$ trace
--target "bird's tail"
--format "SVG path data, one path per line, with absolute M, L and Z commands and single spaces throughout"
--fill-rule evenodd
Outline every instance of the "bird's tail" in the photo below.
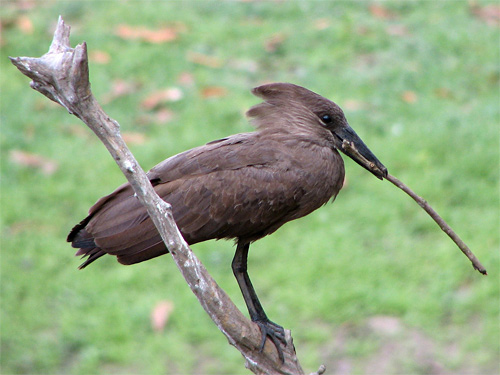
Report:
M 96 260 L 107 253 L 95 244 L 94 239 L 91 234 L 86 231 L 85 228 L 90 218 L 88 217 L 78 224 L 72 229 L 67 238 L 67 242 L 71 242 L 72 247 L 79 249 L 75 254 L 75 256 L 82 256 L 82 259 L 87 258 L 84 263 L 79 266 L 79 269 L 83 269 L 91 263 Z

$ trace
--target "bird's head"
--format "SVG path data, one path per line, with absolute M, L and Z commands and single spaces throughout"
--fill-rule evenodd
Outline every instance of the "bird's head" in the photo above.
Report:
M 348 123 L 341 108 L 333 102 L 309 90 L 299 86 L 287 83 L 272 83 L 257 87 L 252 90 L 253 94 L 266 101 L 253 107 L 246 113 L 258 128 L 282 128 L 293 124 L 296 130 L 313 130 L 317 134 L 331 134 L 328 138 L 335 148 L 341 151 L 380 179 L 387 177 L 387 169 L 368 148 Z

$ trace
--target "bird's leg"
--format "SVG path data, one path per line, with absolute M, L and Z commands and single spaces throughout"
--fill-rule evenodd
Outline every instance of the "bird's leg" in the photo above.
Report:
M 264 347 L 266 339 L 269 337 L 277 349 L 280 360 L 284 362 L 283 352 L 280 346 L 280 342 L 286 346 L 285 335 L 284 328 L 269 320 L 259 300 L 250 280 L 247 270 L 247 260 L 249 247 L 249 243 L 239 241 L 236 250 L 232 265 L 233 272 L 236 278 L 249 312 L 252 321 L 259 325 L 262 335 L 260 347 L 261 352 Z

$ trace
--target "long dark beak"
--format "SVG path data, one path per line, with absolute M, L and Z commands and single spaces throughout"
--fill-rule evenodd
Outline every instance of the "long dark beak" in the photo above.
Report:
M 381 180 L 388 175 L 387 169 L 375 156 L 364 143 L 350 126 L 343 126 L 333 131 L 336 141 L 336 145 L 338 149 L 351 158 L 357 163 L 369 171 Z

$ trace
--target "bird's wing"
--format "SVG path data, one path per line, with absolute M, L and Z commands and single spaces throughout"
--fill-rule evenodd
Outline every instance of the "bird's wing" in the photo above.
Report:
M 194 243 L 213 238 L 231 238 L 238 237 L 255 240 L 275 230 L 285 222 L 285 218 L 298 209 L 298 203 L 304 192 L 303 186 L 295 188 L 285 182 L 300 179 L 295 168 L 288 166 L 288 155 L 279 155 L 278 148 L 261 146 L 253 132 L 234 136 L 187 151 L 166 160 L 152 169 L 148 174 L 158 194 L 172 205 L 174 218 L 187 242 Z M 121 263 L 132 264 L 166 253 L 165 248 L 157 231 L 143 207 L 134 196 L 130 185 L 125 184 L 109 195 L 101 199 L 90 209 L 89 216 L 73 230 L 68 238 L 76 248 L 86 241 L 90 248 L 94 242 L 94 247 L 116 256 Z
M 202 146 L 180 153 L 165 160 L 154 167 L 148 172 L 148 176 L 153 184 L 162 183 L 172 181 L 189 176 L 207 174 L 218 170 L 233 169 L 237 169 L 253 163 L 267 163 L 271 161 L 269 158 L 270 152 L 258 154 L 252 151 L 258 146 L 258 133 L 243 133 L 210 142 Z

